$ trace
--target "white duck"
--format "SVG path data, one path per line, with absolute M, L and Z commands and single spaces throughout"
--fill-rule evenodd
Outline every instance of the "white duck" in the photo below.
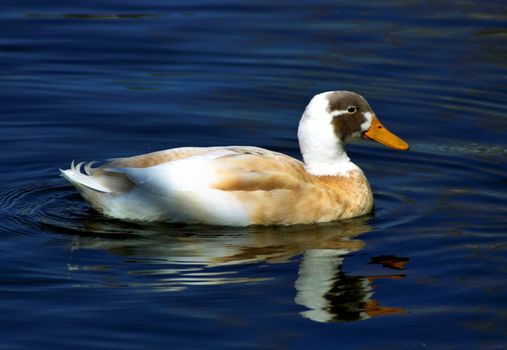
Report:
M 329 91 L 314 96 L 306 108 L 299 124 L 298 137 L 304 162 L 280 153 L 250 146 L 194 147 L 176 148 L 127 158 L 115 159 L 99 168 L 92 168 L 89 162 L 81 172 L 83 162 L 61 171 L 62 176 L 69 180 L 95 209 L 108 216 L 129 220 L 211 224 L 215 225 L 244 226 L 253 224 L 268 225 L 278 224 L 285 225 L 315 223 L 345 219 L 370 213 L 373 206 L 373 198 L 370 186 L 363 172 L 347 156 L 343 145 L 350 139 L 362 137 L 376 141 L 394 149 L 408 150 L 408 144 L 387 130 L 378 120 L 366 100 L 356 93 L 344 91 Z

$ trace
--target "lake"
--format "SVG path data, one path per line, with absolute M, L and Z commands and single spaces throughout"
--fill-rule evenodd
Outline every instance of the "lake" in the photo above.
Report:
M 399 349 L 507 349 L 507 3 L 500 1 L 285 1 L 230 1 L 94 0 L 81 3 L 65 1 L 4 0 L 0 4 L 0 237 L 0 349 L 303 349 L 312 348 Z M 348 145 L 349 155 L 367 174 L 375 195 L 375 211 L 369 216 L 336 223 L 282 227 L 225 228 L 194 225 L 128 223 L 104 217 L 89 207 L 57 170 L 68 168 L 71 161 L 102 160 L 182 146 L 255 145 L 300 158 L 296 135 L 299 118 L 312 96 L 326 90 L 352 90 L 366 97 L 384 125 L 411 144 L 410 152 L 395 151 L 367 141 Z

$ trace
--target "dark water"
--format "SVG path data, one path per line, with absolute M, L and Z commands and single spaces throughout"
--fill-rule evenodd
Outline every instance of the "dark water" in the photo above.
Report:
M 88 1 L 84 2 L 3 0 L 0 4 L 0 332 L 0 349 L 48 348 L 107 349 L 287 348 L 432 349 L 505 349 L 507 345 L 507 102 L 507 3 L 499 1 L 277 1 Z M 334 224 L 280 228 L 215 228 L 202 226 L 130 224 L 102 217 L 89 208 L 56 170 L 68 167 L 71 160 L 100 160 L 186 145 L 257 145 L 299 157 L 296 135 L 297 123 L 307 101 L 317 92 L 337 89 L 353 90 L 365 95 L 384 124 L 411 143 L 411 152 L 397 152 L 366 142 L 349 146 L 350 156 L 365 170 L 375 191 L 376 212 L 370 217 Z

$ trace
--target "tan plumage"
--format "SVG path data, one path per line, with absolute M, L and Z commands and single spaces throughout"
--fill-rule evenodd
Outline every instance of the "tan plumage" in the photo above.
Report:
M 323 222 L 345 219 L 369 213 L 373 205 L 373 196 L 367 180 L 362 171 L 349 160 L 342 146 L 348 138 L 368 133 L 374 116 L 365 100 L 357 94 L 342 92 L 318 94 L 309 104 L 301 121 L 298 134 L 305 163 L 286 155 L 256 147 L 240 146 L 200 148 L 194 147 L 179 148 L 127 158 L 116 159 L 105 165 L 97 168 L 85 167 L 85 173 L 81 172 L 79 164 L 61 173 L 72 182 L 93 207 L 107 215 L 123 219 L 216 224 L 221 225 L 279 224 L 284 225 Z M 337 105 L 343 102 L 346 106 L 353 104 L 357 110 L 352 114 Z M 339 118 L 347 112 L 347 118 Z
M 362 171 L 358 169 L 346 175 L 326 176 L 318 176 L 307 172 L 302 162 L 282 154 L 267 152 L 260 154 L 245 154 L 243 150 L 237 149 L 238 155 L 234 157 L 229 157 L 218 160 L 221 168 L 219 181 L 213 184 L 214 188 L 234 193 L 241 201 L 251 203 L 250 218 L 253 224 L 285 224 L 324 222 L 349 218 L 371 212 L 373 200 L 370 187 Z

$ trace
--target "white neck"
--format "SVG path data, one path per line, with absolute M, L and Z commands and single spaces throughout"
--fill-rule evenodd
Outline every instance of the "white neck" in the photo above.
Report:
M 326 110 L 328 101 L 321 95 L 316 96 L 307 107 L 300 121 L 298 132 L 298 138 L 306 169 L 310 173 L 314 175 L 321 176 L 349 175 L 352 171 L 360 169 L 355 164 L 351 162 L 345 151 L 343 143 L 335 133 L 331 123 L 333 118 Z

